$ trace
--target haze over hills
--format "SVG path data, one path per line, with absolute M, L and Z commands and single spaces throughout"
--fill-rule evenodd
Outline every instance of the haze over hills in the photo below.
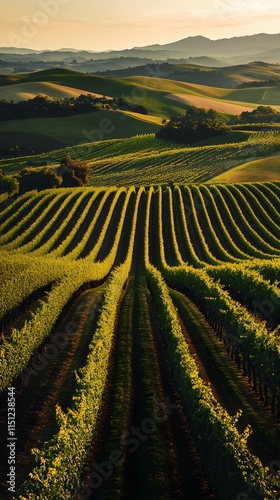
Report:
M 145 49 L 153 51 L 164 50 L 178 51 L 197 56 L 207 55 L 215 57 L 230 57 L 247 54 L 256 54 L 280 47 L 280 34 L 266 34 L 262 34 L 250 35 L 246 36 L 220 39 L 216 40 L 212 40 L 203 36 L 199 36 L 189 37 L 178 41 L 163 45 L 153 45 L 145 47 Z
M 280 34 L 262 34 L 213 40 L 202 36 L 189 37 L 170 43 L 162 45 L 158 44 L 122 50 L 98 52 L 91 50 L 80 50 L 64 48 L 57 50 L 45 50 L 39 51 L 26 48 L 5 47 L 0 49 L 0 73 L 7 73 L 6 69 L 16 72 L 31 71 L 50 68 L 54 66 L 72 68 L 87 72 L 105 71 L 109 69 L 122 69 L 139 66 L 151 62 L 160 62 L 165 61 L 174 62 L 179 60 L 183 63 L 206 64 L 205 58 L 207 58 L 207 66 L 228 66 L 241 63 L 245 64 L 256 60 L 276 64 L 280 63 Z

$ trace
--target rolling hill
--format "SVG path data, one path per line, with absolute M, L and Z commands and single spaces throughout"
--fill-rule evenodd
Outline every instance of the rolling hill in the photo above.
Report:
M 132 113 L 103 111 L 101 112 L 90 113 L 68 117 L 54 118 L 42 118 L 18 120 L 13 120 L 6 122 L 0 122 L 0 149 L 6 144 L 8 132 L 13 137 L 15 133 L 23 135 L 24 141 L 21 147 L 37 150 L 37 144 L 41 145 L 45 143 L 45 148 L 40 151 L 48 151 L 53 149 L 53 141 L 60 141 L 60 147 L 64 147 L 80 143 L 93 142 L 108 139 L 131 137 L 139 134 L 154 133 L 159 130 L 159 125 L 156 118 Z
M 159 130 L 163 119 L 185 112 L 186 107 L 190 105 L 215 109 L 225 115 L 238 115 L 243 111 L 252 109 L 260 104 L 268 104 L 280 111 L 280 94 L 278 85 L 237 89 L 216 87 L 152 76 L 132 76 L 121 78 L 114 78 L 81 73 L 57 68 L 45 71 L 2 77 L 0 89 L 0 97 L 8 96 L 14 100 L 40 93 L 53 97 L 58 96 L 76 96 L 83 92 L 116 97 L 124 96 L 130 103 L 146 105 L 149 115 L 143 115 L 122 111 L 103 111 L 62 118 L 43 118 L 0 121 L 0 147 L 19 148 L 19 152 L 29 153 L 33 151 L 38 153 L 61 149 L 78 144 L 97 143 L 108 140 L 129 138 L 141 134 L 152 134 Z M 211 147 L 223 147 L 225 154 L 225 171 L 259 158 L 259 156 L 233 159 L 230 154 L 228 159 L 226 150 L 231 143 L 247 140 L 251 132 L 236 131 L 200 144 Z M 252 74 L 262 77 L 267 70 L 267 78 L 272 78 L 276 73 L 275 67 L 257 63 L 246 67 L 248 78 L 252 78 Z M 184 179 L 183 168 L 186 160 L 170 157 L 170 166 L 177 164 L 180 168 L 175 176 L 178 181 Z M 115 178 L 116 183 L 123 182 L 127 175 L 135 176 L 136 170 L 120 175 L 115 169 L 108 177 L 109 182 Z M 142 173 L 140 168 L 139 174 L 149 179 L 148 170 Z M 235 68 L 235 75 L 240 75 L 241 65 Z M 157 178 L 156 170 L 150 170 L 153 178 Z M 216 175 L 223 174 L 222 164 L 220 170 L 215 171 Z M 168 158 L 163 158 L 164 164 L 168 165 Z M 277 170 L 273 169 L 273 175 L 279 175 Z M 169 172 L 166 172 L 167 179 L 170 179 Z M 101 173 L 99 182 L 103 182 Z M 211 68 L 204 71 L 211 73 Z M 275 153 L 274 149 L 267 154 Z M 139 155 L 134 161 L 139 161 Z M 194 179 L 201 177 L 194 175 Z M 144 164 L 146 170 L 148 165 Z
M 250 107 L 232 103 L 226 102 L 224 100 L 220 100 L 191 95 L 179 94 L 170 94 L 166 98 L 186 104 L 188 106 L 193 106 L 202 108 L 209 109 L 213 108 L 220 113 L 232 115 L 240 115 L 244 111 L 252 111 L 253 105 Z
M 149 76 L 133 76 L 122 78 L 114 78 L 80 73 L 68 70 L 55 69 L 23 75 L 14 75 L 10 77 L 2 77 L 2 84 L 0 88 L 0 97 L 18 99 L 28 95 L 33 96 L 36 92 L 43 93 L 49 97 L 60 96 L 75 96 L 83 92 L 111 96 L 117 98 L 121 96 L 126 98 L 129 102 L 145 105 L 148 109 L 149 114 L 165 118 L 169 118 L 175 114 L 184 112 L 192 95 L 205 99 L 213 99 L 212 103 L 204 101 L 204 104 L 218 110 L 222 107 L 219 101 L 236 101 L 231 103 L 243 108 L 227 107 L 225 113 L 232 114 L 237 114 L 243 110 L 256 107 L 258 103 L 280 106 L 280 97 L 279 86 L 235 89 L 216 87 L 169 79 Z M 170 98 L 176 97 L 177 103 L 172 103 Z
M 280 84 L 276 83 L 277 69 L 258 63 L 230 71 L 178 66 L 174 74 L 148 71 L 147 75 L 127 74 L 117 78 L 61 69 L 0 76 L 0 97 L 16 101 L 43 94 L 49 97 L 74 97 L 87 92 L 120 98 L 109 107 L 105 100 L 92 109 L 90 99 L 81 99 L 82 108 L 71 100 L 56 102 L 40 98 L 25 104 L 1 102 L 0 153 L 6 148 L 6 157 L 0 159 L 0 408 L 0 477 L 0 498 L 7 498 L 7 483 L 12 485 L 13 498 L 58 500 L 90 498 L 124 498 L 225 500 L 241 498 L 276 500 L 280 498 L 279 451 L 280 431 L 279 323 L 280 319 L 280 117 L 270 110 L 261 110 L 234 120 L 232 116 L 266 103 L 280 109 Z M 263 35 L 216 42 L 196 36 L 173 44 L 133 49 L 132 53 L 179 54 L 189 50 L 216 50 L 234 57 L 235 51 L 244 51 L 244 57 L 256 50 L 274 51 L 280 36 Z M 167 123 L 169 117 L 185 111 L 188 105 L 217 109 L 220 114 L 193 109 Z M 201 76 L 201 81 L 180 80 L 181 73 Z M 164 122 L 171 135 L 154 134 Z M 63 48 L 61 58 L 72 58 L 75 51 Z M 266 80 L 234 89 L 235 83 Z M 35 61 L 41 54 L 24 52 Z M 9 467 L 14 460 L 17 445 L 17 467 Z M 54 59 L 58 52 L 45 54 Z M 207 139 L 187 144 L 202 137 Z
M 139 186 L 143 185 L 175 183 L 182 184 L 189 182 L 197 183 L 208 181 L 213 178 L 214 183 L 223 174 L 229 177 L 235 168 L 258 159 L 268 162 L 273 155 L 278 155 L 280 140 L 279 133 L 273 132 L 234 132 L 222 136 L 224 143 L 219 145 L 218 137 L 204 145 L 200 144 L 192 147 L 171 143 L 155 138 L 153 134 L 143 135 L 129 138 L 109 139 L 77 145 L 35 156 L 13 158 L 0 160 L 0 167 L 6 174 L 14 174 L 28 165 L 31 159 L 33 165 L 39 164 L 42 160 L 51 167 L 58 166 L 62 157 L 69 153 L 73 159 L 86 160 L 90 167 L 89 184 L 95 186 L 128 186 L 132 184 Z M 271 170 L 257 170 L 256 181 L 261 175 L 264 180 L 280 180 L 280 169 L 275 167 Z M 244 180 L 254 180 L 254 174 L 248 170 Z
M 9 101 L 13 100 L 15 102 L 22 100 L 32 99 L 38 95 L 42 95 L 47 96 L 51 98 L 64 98 L 77 97 L 83 93 L 84 93 L 84 90 L 49 82 L 31 82 L 12 84 L 0 87 L 0 92 L 1 98 Z M 103 95 L 95 93 L 89 92 L 97 97 L 102 97 Z
M 211 183 L 219 183 L 252 182 L 259 182 L 272 181 L 276 179 L 280 179 L 280 155 L 279 154 L 260 159 L 247 162 L 240 165 L 227 172 L 220 175 L 209 181 Z

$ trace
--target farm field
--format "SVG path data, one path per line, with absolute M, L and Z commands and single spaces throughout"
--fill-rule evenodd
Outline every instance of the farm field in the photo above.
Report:
M 89 184 L 95 186 L 128 186 L 132 184 L 138 186 L 173 182 L 181 184 L 192 182 L 206 182 L 212 179 L 214 183 L 217 176 L 223 175 L 224 181 L 230 181 L 231 172 L 234 172 L 234 168 L 257 159 L 270 162 L 279 150 L 280 137 L 278 131 L 259 132 L 235 131 L 221 136 L 223 143 L 219 144 L 216 137 L 207 144 L 189 147 L 156 139 L 153 134 L 146 134 L 124 139 L 105 140 L 72 146 L 37 155 L 0 159 L 0 168 L 7 174 L 15 174 L 27 165 L 30 160 L 35 164 L 43 160 L 50 166 L 58 166 L 62 157 L 68 154 L 74 159 L 81 159 L 87 161 L 90 167 Z M 280 180 L 279 171 L 276 164 L 272 174 L 269 169 L 263 169 L 262 174 L 262 180 Z M 254 177 L 255 170 L 244 170 L 242 181 L 252 181 L 260 179 Z M 125 119 L 122 123 L 127 123 Z
M 24 167 L 49 168 L 55 173 L 63 157 L 85 161 L 90 168 L 87 187 L 44 189 L 9 198 L 7 192 L 0 196 L 0 498 L 16 500 L 152 499 L 159 500 L 278 500 L 280 496 L 280 357 L 279 340 L 280 314 L 280 212 L 279 123 L 239 123 L 233 116 L 265 104 L 280 112 L 279 66 L 258 62 L 228 68 L 211 68 L 187 64 L 166 64 L 167 77 L 163 76 L 164 65 L 153 64 L 141 67 L 145 75 L 135 75 L 135 67 L 103 76 L 57 68 L 49 70 L 0 76 L 0 98 L 17 101 L 41 94 L 50 97 L 76 97 L 83 93 L 126 99 L 130 105 L 118 110 L 106 110 L 65 117 L 8 119 L 0 122 L 0 176 L 17 175 Z M 230 124 L 226 132 L 189 145 L 161 140 L 155 134 L 173 115 L 184 114 L 189 105 L 218 110 L 221 124 Z M 7 442 L 7 399 L 13 387 L 16 404 L 16 494 L 7 494 L 8 453 Z M 146 106 L 147 115 L 128 111 L 131 104 Z
M 6 428 L 6 390 L 16 385 L 18 459 L 16 499 L 150 498 L 166 499 L 233 499 L 242 497 L 277 500 L 280 493 L 279 467 L 280 451 L 279 305 L 280 251 L 280 181 L 268 182 L 202 184 L 196 181 L 159 185 L 153 182 L 124 186 L 103 186 L 30 192 L 3 206 L 0 214 L 1 286 L 0 304 L 1 336 L 0 354 L 1 430 Z M 102 155 L 113 158 L 117 150 L 128 156 L 141 141 L 147 153 L 153 151 L 152 137 L 146 137 L 77 146 L 77 154 L 92 155 L 102 163 Z M 1 435 L 1 478 L 6 472 L 5 431 Z M 172 156 L 173 150 L 165 142 L 166 151 Z M 256 147 L 253 139 L 248 139 L 248 147 Z M 0 484 L 0 496 L 5 495 L 4 484 Z M 266 146 L 270 152 L 271 143 L 268 137 Z
M 146 106 L 147 115 L 116 111 L 112 112 L 106 111 L 57 118 L 28 118 L 0 121 L 0 149 L 4 151 L 18 147 L 23 151 L 39 153 L 80 144 L 132 137 L 136 135 L 156 133 L 160 128 L 163 120 L 169 120 L 172 116 L 185 113 L 188 106 L 199 106 L 207 109 L 212 108 L 223 114 L 225 121 L 243 112 L 252 110 L 259 105 L 273 106 L 275 110 L 280 111 L 279 85 L 275 85 L 255 88 L 233 88 L 221 87 L 222 75 L 216 74 L 217 85 L 202 84 L 161 77 L 161 70 L 147 67 L 147 75 L 117 78 L 83 73 L 59 68 L 27 74 L 1 75 L 0 80 L 0 94 L 2 99 L 18 101 L 18 100 L 32 98 L 36 95 L 41 94 L 50 97 L 76 97 L 81 94 L 89 93 L 98 96 L 104 95 L 114 98 L 124 97 L 130 104 Z M 278 78 L 278 68 L 273 66 L 262 67 L 252 64 L 242 70 L 248 73 L 245 82 L 252 73 L 252 78 L 263 77 Z M 199 73 L 210 76 L 209 69 L 201 67 L 201 71 L 193 71 L 194 76 Z M 232 74 L 239 78 L 242 68 L 232 67 Z M 173 180 L 177 182 L 186 182 L 180 174 Z M 205 180 L 191 176 L 190 180 Z

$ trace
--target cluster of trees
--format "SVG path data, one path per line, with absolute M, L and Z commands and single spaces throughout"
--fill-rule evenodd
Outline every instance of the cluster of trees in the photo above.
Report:
M 147 115 L 148 113 L 148 109 L 143 105 L 129 103 L 125 98 L 121 97 L 122 98 L 115 98 L 111 101 L 111 105 L 112 109 L 116 109 L 128 111 L 132 111 L 137 113 Z
M 14 196 L 13 195 L 18 193 L 19 191 L 19 182 L 16 178 L 16 177 L 9 175 L 5 175 L 2 169 L 0 169 L 0 195 L 6 193 L 10 196 Z
M 49 167 L 37 168 L 32 167 L 28 169 L 28 167 L 23 169 L 17 174 L 17 178 L 19 183 L 19 194 L 22 194 L 28 191 L 36 190 L 40 191 L 46 189 L 55 188 L 61 186 L 62 180 L 56 173 L 54 169 Z
M 243 82 L 237 87 L 240 88 L 261 87 L 269 87 L 274 85 L 278 85 L 280 82 L 280 80 L 278 79 L 269 79 L 267 80 L 260 80 Z
M 146 107 L 129 103 L 126 99 L 122 98 L 109 99 L 104 96 L 101 99 L 90 94 L 81 94 L 78 98 L 50 98 L 46 96 L 40 95 L 28 100 L 16 102 L 12 101 L 0 100 L 0 120 L 8 120 L 29 118 L 50 117 L 63 117 L 92 112 L 111 110 L 123 109 L 136 112 L 143 114 L 149 113 Z
M 250 112 L 246 111 L 242 112 L 240 116 L 238 117 L 237 122 L 240 123 L 280 123 L 280 113 L 275 110 L 269 106 L 259 106 Z
M 46 166 L 41 168 L 35 167 L 24 167 L 19 173 L 14 176 L 10 175 L 5 175 L 1 169 L 0 172 L 0 194 L 7 193 L 11 196 L 18 193 L 22 194 L 28 191 L 36 190 L 39 191 L 46 189 L 61 187 L 77 187 L 82 186 L 87 183 L 90 169 L 86 161 L 76 160 L 72 159 L 70 155 L 66 155 L 61 161 L 59 167 L 55 168 Z
M 183 144 L 191 144 L 195 142 L 222 134 L 229 129 L 228 127 L 223 121 L 219 114 L 213 109 L 206 110 L 202 108 L 191 106 L 186 111 L 185 115 L 178 115 L 174 117 L 155 134 L 158 138 Z
M 163 125 L 160 130 L 155 134 L 159 138 L 165 140 L 183 144 L 192 144 L 201 140 L 221 135 L 227 131 L 232 130 L 234 125 L 245 124 L 257 124 L 280 123 L 280 113 L 269 106 L 259 106 L 251 111 L 244 111 L 239 116 L 231 117 L 225 124 L 225 118 L 213 109 L 206 110 L 206 109 L 189 106 L 184 115 L 178 115 L 170 119 L 170 121 L 163 120 Z

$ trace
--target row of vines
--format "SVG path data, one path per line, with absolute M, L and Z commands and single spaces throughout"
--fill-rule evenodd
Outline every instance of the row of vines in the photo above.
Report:
M 280 312 L 280 229 L 279 182 L 223 185 L 190 184 L 186 185 L 119 188 L 62 189 L 26 194 L 6 207 L 0 215 L 0 279 L 1 283 L 0 306 L 1 333 L 0 354 L 0 390 L 2 397 L 8 387 L 20 381 L 28 371 L 32 356 L 53 332 L 61 317 L 83 290 L 105 284 L 104 300 L 83 368 L 77 374 L 71 406 L 66 412 L 57 406 L 57 430 L 50 441 L 34 451 L 37 465 L 20 489 L 19 499 L 75 499 L 81 485 L 87 459 L 102 407 L 119 309 L 131 280 L 141 283 L 141 293 L 150 294 L 167 355 L 179 395 L 195 435 L 199 437 L 197 445 L 203 460 L 214 462 L 212 476 L 229 478 L 221 488 L 222 481 L 217 482 L 221 498 L 236 498 L 241 491 L 249 498 L 277 500 L 280 493 L 280 478 L 251 451 L 248 441 L 251 431 L 248 425 L 242 433 L 237 429 L 241 412 L 231 416 L 216 398 L 210 386 L 204 380 L 184 336 L 178 313 L 172 299 L 173 290 L 183 293 L 202 314 L 239 368 L 276 420 L 280 418 L 280 359 L 279 336 Z M 20 327 L 16 321 L 30 309 L 32 313 Z M 138 242 L 142 234 L 144 242 Z

